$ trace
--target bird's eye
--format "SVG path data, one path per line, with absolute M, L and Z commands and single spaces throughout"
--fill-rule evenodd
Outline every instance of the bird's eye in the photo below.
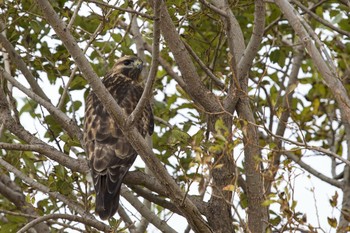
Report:
M 123 64 L 127 66 L 131 64 L 133 62 L 130 60 L 126 60 L 126 62 L 125 60 Z

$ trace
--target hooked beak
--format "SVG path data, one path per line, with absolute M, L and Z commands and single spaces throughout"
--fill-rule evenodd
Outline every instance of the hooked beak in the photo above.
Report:
M 134 65 L 137 69 L 142 70 L 143 66 L 143 61 L 139 59 L 137 59 L 134 63 Z

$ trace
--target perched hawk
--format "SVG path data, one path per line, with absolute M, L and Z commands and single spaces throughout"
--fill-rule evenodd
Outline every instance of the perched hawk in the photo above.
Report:
M 136 158 L 137 154 L 122 132 L 117 124 L 109 114 L 103 105 L 94 93 L 91 91 L 86 100 L 86 105 L 84 127 L 84 140 L 88 157 L 96 193 L 96 213 L 104 220 L 113 216 L 117 210 L 119 203 L 119 198 L 122 181 L 131 166 Z M 125 112 L 130 115 L 136 106 L 143 92 L 143 88 L 139 83 L 138 79 L 143 65 L 142 61 L 136 57 L 132 56 L 124 56 L 118 60 L 112 69 L 102 81 L 106 88 Z M 140 134 L 144 137 L 153 133 L 153 114 L 150 104 L 148 103 L 139 119 L 134 123 Z

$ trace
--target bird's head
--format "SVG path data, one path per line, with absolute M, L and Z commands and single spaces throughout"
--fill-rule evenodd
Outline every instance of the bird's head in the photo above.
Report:
M 112 73 L 121 73 L 130 78 L 134 80 L 137 80 L 141 72 L 143 67 L 143 63 L 141 59 L 140 59 L 135 56 L 124 56 L 117 60 L 115 64 L 112 69 Z

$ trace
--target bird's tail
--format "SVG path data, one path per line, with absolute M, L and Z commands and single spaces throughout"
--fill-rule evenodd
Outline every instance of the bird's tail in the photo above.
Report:
M 125 174 L 123 174 L 123 177 L 121 177 L 116 181 L 112 179 L 107 175 L 100 175 L 98 178 L 95 189 L 96 191 L 96 201 L 95 206 L 96 204 L 95 210 L 102 220 L 106 220 L 112 217 L 116 212 L 118 208 L 119 204 L 119 199 L 122 182 L 123 178 Z

